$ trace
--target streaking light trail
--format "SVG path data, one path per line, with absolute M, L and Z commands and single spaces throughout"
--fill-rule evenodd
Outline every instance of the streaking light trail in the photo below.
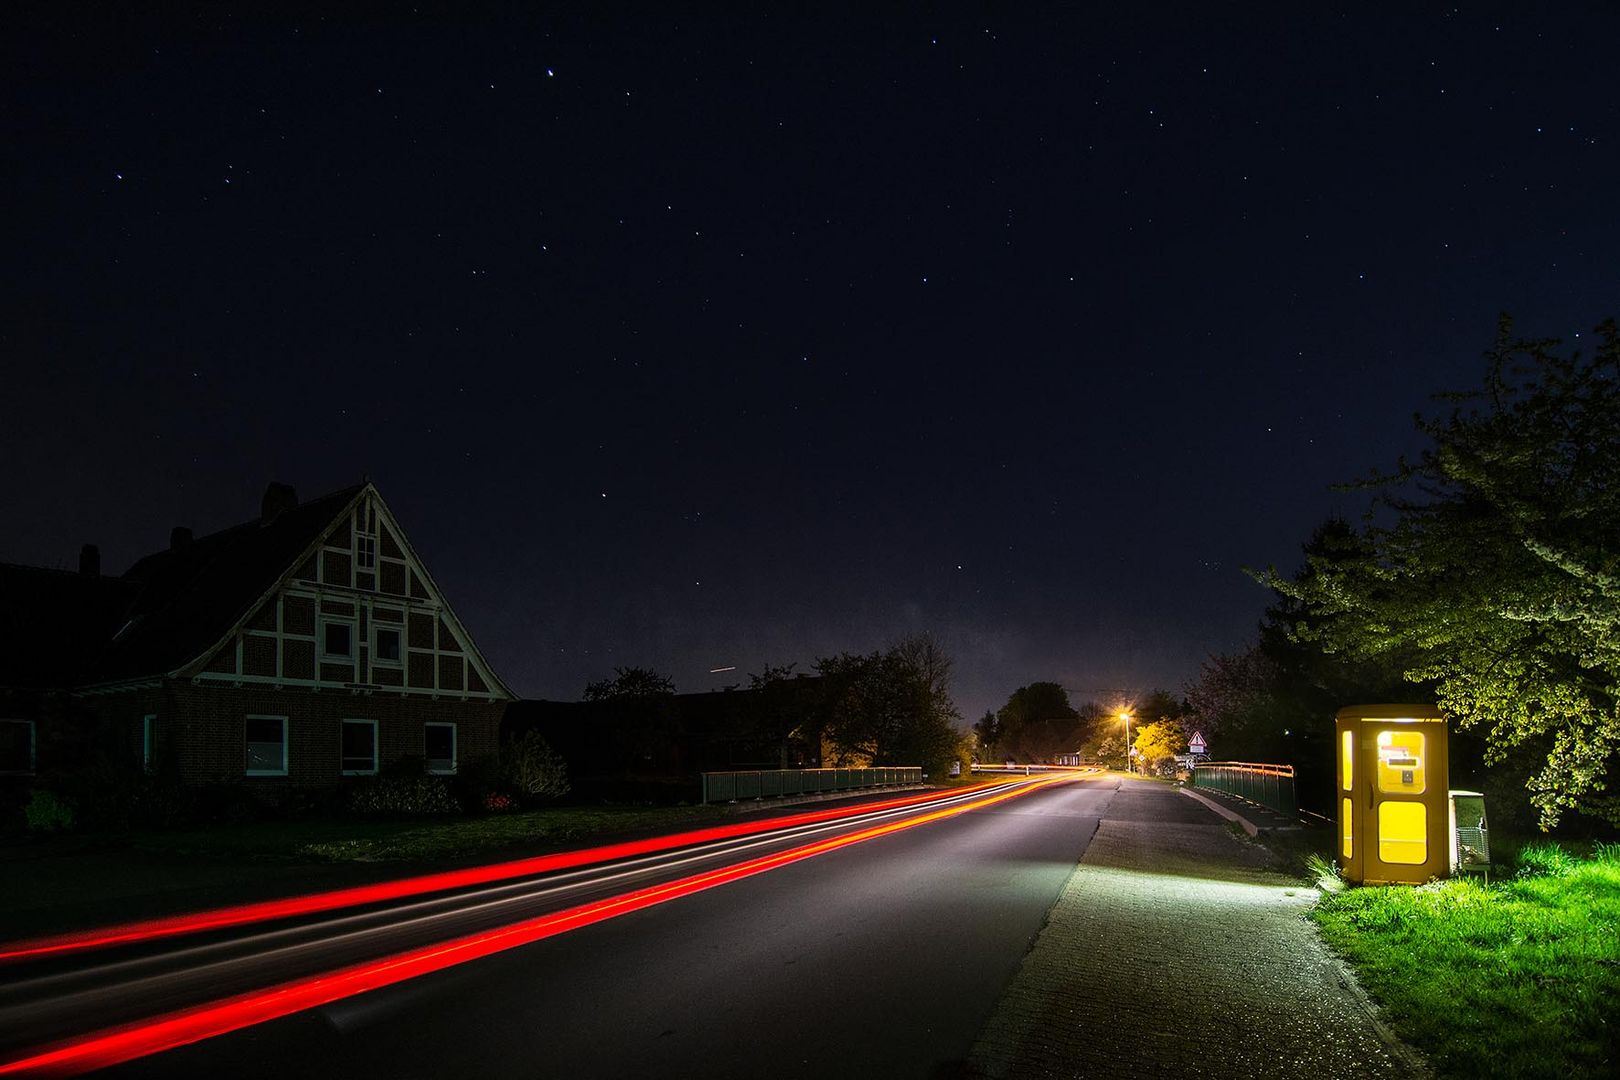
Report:
M 129 944 L 388 901 L 590 865 L 708 842 L 958 797 L 963 793 L 959 788 L 749 822 L 743 822 L 644 839 L 313 894 L 282 898 L 9 943 L 0 945 L 0 964 L 47 956 Z
M 712 870 L 432 945 L 89 1034 L 26 1052 L 24 1056 L 0 1065 L 0 1076 L 73 1076 L 194 1043 L 475 960 L 883 836 L 1027 795 L 1044 786 L 1071 781 L 1074 775 L 1058 774 L 1036 777 L 985 796 Z

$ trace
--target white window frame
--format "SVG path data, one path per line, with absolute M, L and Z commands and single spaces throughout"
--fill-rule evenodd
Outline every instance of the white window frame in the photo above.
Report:
M 372 631 L 371 658 L 373 666 L 396 668 L 404 668 L 406 647 L 403 624 L 378 622 L 374 611 L 371 620 Z M 385 657 L 378 646 L 378 637 L 385 632 L 391 632 L 396 636 L 398 645 L 396 658 L 391 659 Z
M 358 651 L 358 622 L 357 618 L 322 616 L 318 622 L 318 646 L 321 660 L 330 660 L 354 662 Z M 346 654 L 330 653 L 327 648 L 327 628 L 334 625 L 342 625 L 348 627 L 350 652 Z
M 288 716 L 271 714 L 247 714 L 244 718 L 244 775 L 252 777 L 266 777 L 287 776 L 289 772 L 289 731 L 290 725 Z M 276 720 L 281 722 L 282 746 L 282 767 L 278 770 L 252 769 L 246 767 L 247 751 L 247 722 L 253 720 Z
M 340 723 L 339 761 L 341 776 L 368 776 L 377 774 L 380 754 L 378 721 L 374 719 L 354 718 L 343 718 Z M 372 746 L 371 767 L 364 769 L 354 769 L 346 767 L 347 759 L 345 755 L 342 736 L 346 726 L 351 724 L 360 725 L 369 725 L 372 732 Z
M 155 749 L 156 726 L 157 714 L 145 714 L 142 718 L 142 727 L 141 731 L 142 741 L 141 746 L 143 771 L 149 773 L 153 770 L 156 756 Z
M 428 763 L 427 770 L 429 774 L 438 775 L 453 775 L 457 773 L 459 750 L 459 740 L 456 722 L 425 722 L 424 727 L 424 761 Z M 451 749 L 450 764 L 448 769 L 439 769 L 433 768 L 427 753 L 427 729 L 441 727 L 450 729 L 451 737 Z
M 35 720 L 22 718 L 0 718 L 0 723 L 14 723 L 27 725 L 28 733 L 28 763 L 26 769 L 18 770 L 0 769 L 0 775 L 33 775 L 37 768 L 37 726 Z
M 375 536 L 359 533 L 355 539 L 355 564 L 357 571 L 375 572 L 377 570 L 378 542 Z

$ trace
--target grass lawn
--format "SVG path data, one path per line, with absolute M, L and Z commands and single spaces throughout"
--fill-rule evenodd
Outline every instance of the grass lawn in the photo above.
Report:
M 1401 1037 L 1424 1052 L 1441 1077 L 1611 1077 L 1620 1075 L 1620 845 L 1598 845 L 1588 858 L 1576 857 L 1553 845 L 1529 846 L 1520 853 L 1518 876 L 1485 884 L 1468 877 L 1416 887 L 1362 887 L 1325 895 L 1313 914 L 1327 941 L 1353 964 L 1365 988 L 1380 1005 L 1385 1019 Z
M 343 819 L 292 821 L 178 830 L 137 835 L 131 839 L 137 850 L 185 855 L 293 859 L 312 862 L 403 860 L 414 861 L 450 860 L 517 849 L 545 849 L 569 846 L 606 834 L 651 831 L 676 831 L 721 819 L 723 812 L 714 806 L 679 807 L 567 807 L 468 817 L 405 819 Z
M 565 807 L 487 816 L 413 819 L 323 819 L 241 824 L 113 836 L 70 836 L 0 849 L 0 940 L 351 885 L 456 865 L 576 847 L 621 836 L 681 831 L 720 821 L 727 815 L 717 807 Z

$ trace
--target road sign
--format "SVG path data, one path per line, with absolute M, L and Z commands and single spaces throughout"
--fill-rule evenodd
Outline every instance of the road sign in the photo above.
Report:
M 1189 751 L 1194 754 L 1203 754 L 1207 752 L 1207 744 L 1201 732 L 1195 731 L 1189 739 Z

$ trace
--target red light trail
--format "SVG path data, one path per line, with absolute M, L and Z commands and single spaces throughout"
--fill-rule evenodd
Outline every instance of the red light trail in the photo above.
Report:
M 1041 776 L 989 795 L 734 864 L 392 956 L 366 962 L 74 1038 L 26 1052 L 25 1056 L 0 1065 L 0 1076 L 72 1076 L 187 1045 L 485 957 L 899 831 L 1021 797 L 1045 785 L 1073 780 L 1072 774 Z
M 573 868 L 709 842 L 961 796 L 961 789 L 936 792 L 752 822 L 744 822 L 638 840 L 319 893 L 270 900 L 26 940 L 0 945 L 0 964 L 81 951 L 135 943 L 370 904 Z

